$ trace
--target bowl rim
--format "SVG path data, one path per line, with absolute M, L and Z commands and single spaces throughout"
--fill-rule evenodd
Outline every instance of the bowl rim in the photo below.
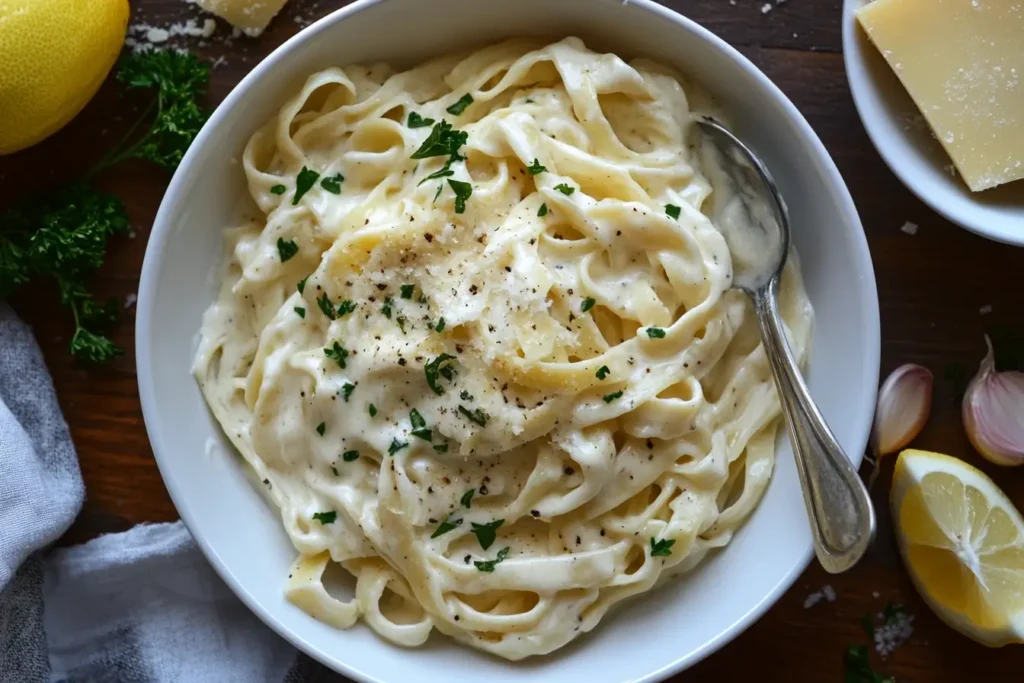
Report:
M 928 192 L 901 161 L 896 150 L 884 143 L 880 121 L 892 117 L 880 114 L 868 105 L 868 92 L 878 88 L 867 73 L 865 52 L 859 44 L 856 10 L 872 0 L 844 0 L 842 15 L 842 41 L 844 66 L 851 95 L 860 120 L 872 144 L 887 166 L 906 188 L 926 205 L 949 221 L 975 234 L 1000 243 L 1016 246 L 1024 246 L 1024 229 L 1018 234 L 989 227 L 980 211 L 977 218 L 970 210 L 966 211 L 947 203 L 948 191 Z M 1024 180 L 1014 181 L 1024 184 Z
M 150 333 L 156 312 L 152 304 L 162 263 L 161 255 L 172 234 L 173 220 L 189 177 L 198 172 L 195 161 L 206 140 L 214 136 L 231 110 L 278 63 L 286 59 L 299 45 L 339 24 L 353 15 L 390 0 L 356 0 L 309 25 L 281 44 L 244 76 L 212 113 L 174 173 L 155 218 L 145 254 L 139 286 L 136 325 L 136 372 L 144 423 L 160 474 L 178 513 L 203 554 L 218 575 L 250 611 L 287 642 L 325 666 L 364 683 L 388 683 L 340 659 L 332 657 L 288 627 L 274 613 L 250 593 L 206 537 L 180 489 L 169 476 L 169 446 L 157 438 L 160 421 L 153 378 Z M 863 264 L 861 278 L 868 314 L 864 360 L 871 376 L 868 385 L 877 386 L 881 352 L 880 319 L 876 280 L 866 236 L 851 194 L 827 149 L 800 111 L 773 81 L 733 46 L 697 22 L 652 0 L 629 0 L 632 4 L 706 41 L 750 74 L 779 104 L 813 152 L 818 170 L 827 176 L 828 185 L 836 190 L 835 197 L 855 227 L 856 259 Z M 730 625 L 705 643 L 656 670 L 632 681 L 646 683 L 662 680 L 696 664 L 725 646 L 757 621 L 792 587 L 814 556 L 809 534 L 805 549 L 775 586 Z M 859 399 L 867 422 L 857 427 L 867 441 L 875 398 L 873 390 Z M 864 453 L 849 453 L 856 468 Z

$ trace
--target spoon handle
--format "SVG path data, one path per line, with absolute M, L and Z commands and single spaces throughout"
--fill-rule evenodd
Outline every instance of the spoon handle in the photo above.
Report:
M 875 515 L 866 488 L 824 420 L 812 399 L 785 338 L 784 327 L 778 308 L 779 276 L 754 293 L 762 342 L 772 369 L 793 448 L 814 538 L 815 552 L 822 566 L 830 573 L 840 573 L 853 567 L 865 552 L 875 533 Z

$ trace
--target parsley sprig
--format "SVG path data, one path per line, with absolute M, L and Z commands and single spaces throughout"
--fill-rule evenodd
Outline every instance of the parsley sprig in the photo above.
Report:
M 119 318 L 120 306 L 114 298 L 102 303 L 86 287 L 90 277 L 103 263 L 109 238 L 129 233 L 129 220 L 124 206 L 115 196 L 97 190 L 88 183 L 96 174 L 130 158 L 147 160 L 169 170 L 175 169 L 208 116 L 199 104 L 209 80 L 209 66 L 192 54 L 168 50 L 126 55 L 119 67 L 116 79 L 130 89 L 151 90 L 156 96 L 143 115 L 129 129 L 127 135 L 82 179 L 26 199 L 0 215 L 0 299 L 5 299 L 24 285 L 48 279 L 56 281 L 61 303 L 70 309 L 76 326 L 68 349 L 75 358 L 92 363 L 106 362 L 124 353 L 106 334 Z M 140 136 L 138 132 L 147 121 L 150 128 Z

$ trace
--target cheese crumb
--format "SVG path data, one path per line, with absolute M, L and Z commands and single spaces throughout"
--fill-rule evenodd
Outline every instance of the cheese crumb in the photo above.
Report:
M 920 226 L 907 220 L 900 229 L 903 232 L 909 235 L 916 235 Z
M 990 303 L 981 307 L 979 311 L 981 315 L 990 315 L 993 311 L 993 307 Z
M 771 4 L 769 3 L 765 3 L 761 8 L 761 12 L 762 14 L 766 14 L 770 12 L 773 8 Z
M 901 610 L 885 618 L 887 622 L 875 628 L 873 637 L 875 649 L 881 657 L 886 657 L 907 641 L 913 633 L 913 625 L 914 617 Z
M 804 609 L 808 609 L 819 603 L 823 599 L 829 602 L 833 602 L 836 600 L 837 596 L 835 589 L 830 585 L 825 585 L 820 590 L 808 595 L 803 604 Z

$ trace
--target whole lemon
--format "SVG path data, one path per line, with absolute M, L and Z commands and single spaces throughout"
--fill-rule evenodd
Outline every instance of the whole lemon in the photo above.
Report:
M 124 41 L 129 14 L 128 0 L 0 0 L 0 155 L 11 153 L 33 145 L 57 131 L 78 114 L 96 92 L 115 62 Z

